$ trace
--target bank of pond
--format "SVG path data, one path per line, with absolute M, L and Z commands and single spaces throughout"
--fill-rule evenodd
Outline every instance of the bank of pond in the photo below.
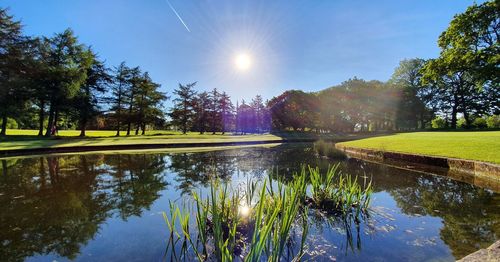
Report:
M 261 259 L 276 261 L 335 259 L 339 261 L 394 260 L 414 261 L 433 260 L 453 261 L 494 243 L 500 234 L 500 195 L 494 191 L 444 177 L 346 158 L 322 157 L 311 143 L 294 143 L 275 146 L 261 146 L 198 152 L 161 152 L 93 153 L 82 155 L 53 155 L 0 159 L 0 203 L 3 209 L 0 215 L 0 256 L 7 261 L 63 261 L 67 260 L 90 261 L 129 260 L 237 260 L 253 261 Z

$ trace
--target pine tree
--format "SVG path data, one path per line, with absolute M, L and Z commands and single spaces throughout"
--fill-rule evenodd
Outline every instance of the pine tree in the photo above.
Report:
M 113 85 L 111 87 L 111 96 L 107 100 L 112 104 L 111 109 L 114 113 L 114 117 L 116 122 L 116 136 L 120 136 L 120 131 L 122 123 L 124 119 L 123 115 L 126 109 L 125 107 L 126 103 L 126 91 L 129 90 L 130 83 L 131 77 L 131 69 L 126 66 L 125 62 L 122 62 L 114 71 L 115 73 L 113 81 Z
M 194 118 L 194 108 L 195 102 L 194 100 L 196 93 L 193 89 L 196 84 L 196 82 L 185 85 L 179 84 L 178 89 L 174 90 L 174 94 L 177 96 L 174 100 L 174 106 L 169 114 L 172 119 L 172 123 L 177 126 L 181 128 L 183 134 L 186 134 L 188 130 L 192 127 Z
M 229 94 L 228 96 L 226 92 L 224 92 L 220 95 L 219 102 L 219 107 L 221 114 L 221 130 L 222 134 L 225 134 L 226 130 L 230 129 L 231 124 L 233 119 L 233 115 L 234 107 L 230 99 Z
M 73 104 L 74 108 L 78 115 L 78 120 L 81 132 L 79 136 L 84 137 L 86 134 L 86 129 L 89 121 L 100 113 L 99 102 L 99 94 L 103 94 L 112 80 L 111 76 L 108 74 L 108 70 L 105 66 L 103 62 L 98 60 L 97 55 L 89 49 L 87 53 L 91 62 L 91 66 L 87 70 L 87 74 L 85 83 L 81 85 L 80 89 L 74 100 Z

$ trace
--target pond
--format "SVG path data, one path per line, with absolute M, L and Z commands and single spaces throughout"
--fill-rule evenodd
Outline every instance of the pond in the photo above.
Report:
M 347 261 L 453 261 L 481 248 L 487 247 L 500 238 L 500 194 L 449 178 L 400 169 L 353 159 L 333 160 L 318 157 L 310 144 L 289 144 L 194 152 L 175 152 L 147 151 L 41 156 L 0 160 L 0 257 L 2 261 L 154 261 L 169 260 L 165 256 L 168 230 L 161 212 L 169 210 L 169 201 L 180 203 L 190 198 L 192 190 L 205 189 L 210 185 L 210 176 L 214 171 L 223 179 L 238 187 L 249 179 L 260 180 L 267 178 L 267 173 L 273 170 L 284 176 L 290 176 L 304 164 L 318 166 L 322 169 L 339 162 L 343 172 L 372 180 L 374 190 L 369 216 L 358 225 L 346 223 L 333 217 L 312 214 L 304 259 Z

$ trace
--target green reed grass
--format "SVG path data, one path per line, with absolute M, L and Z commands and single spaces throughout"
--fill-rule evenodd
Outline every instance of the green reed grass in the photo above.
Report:
M 357 178 L 340 174 L 338 164 L 328 169 L 327 174 L 322 174 L 318 168 L 303 168 L 301 173 L 295 174 L 293 180 L 287 183 L 271 175 L 261 183 L 248 180 L 244 190 L 233 190 L 218 181 L 212 181 L 209 194 L 203 199 L 202 193 L 193 192 L 194 210 L 188 208 L 183 211 L 174 204 L 170 204 L 170 218 L 164 213 L 164 217 L 170 233 L 167 248 L 175 260 L 188 257 L 190 252 L 200 261 L 212 260 L 221 261 L 232 261 L 236 259 L 244 261 L 260 261 L 264 259 L 273 262 L 280 261 L 291 240 L 293 228 L 299 228 L 302 234 L 299 250 L 292 260 L 299 260 L 303 256 L 308 230 L 308 208 L 325 210 L 329 208 L 336 212 L 357 216 L 368 207 L 371 191 L 371 182 L 362 186 L 358 183 Z M 307 177 L 311 179 L 310 196 L 307 190 L 309 186 Z M 248 207 L 249 212 L 243 213 L 242 205 Z M 190 225 L 194 225 L 197 229 L 191 230 Z M 175 249 L 180 247 L 180 251 L 176 253 Z

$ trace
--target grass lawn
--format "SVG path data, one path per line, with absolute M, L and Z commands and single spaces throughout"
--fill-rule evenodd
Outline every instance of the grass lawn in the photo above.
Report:
M 383 151 L 388 151 L 426 155 L 436 156 L 440 156 L 491 162 L 500 164 L 500 131 L 485 131 L 481 132 L 425 132 L 405 133 L 376 137 L 341 143 L 341 145 L 360 148 L 377 149 Z
M 277 134 L 262 134 L 234 135 L 230 133 L 222 134 L 218 133 L 214 135 L 207 133 L 201 135 L 197 132 L 191 132 L 184 134 L 174 131 L 148 131 L 145 136 L 137 135 L 126 136 L 122 131 L 120 137 L 115 137 L 116 131 L 106 130 L 90 130 L 86 132 L 87 137 L 81 138 L 77 136 L 81 133 L 75 130 L 60 130 L 58 136 L 53 138 L 37 137 L 38 131 L 34 130 L 20 130 L 8 129 L 6 137 L 0 137 L 0 151 L 5 150 L 12 150 L 36 148 L 48 148 L 63 147 L 86 146 L 124 145 L 141 144 L 200 143 L 234 142 L 275 141 L 278 143 L 284 139 L 290 140 L 299 139 L 312 139 L 321 138 L 334 141 L 342 141 L 370 137 L 375 134 L 361 134 L 345 135 L 325 134 L 319 135 L 309 132 L 285 132 Z
M 34 130 L 8 130 L 6 137 L 0 139 L 0 150 L 10 150 L 36 148 L 71 147 L 76 146 L 95 146 L 116 145 L 139 144 L 154 144 L 177 143 L 206 143 L 229 142 L 271 141 L 279 141 L 283 139 L 279 136 L 269 134 L 253 135 L 240 135 L 236 136 L 229 134 L 214 134 L 208 133 L 201 135 L 195 132 L 184 134 L 172 131 L 153 131 L 149 132 L 144 136 L 134 136 L 136 135 L 126 136 L 124 132 L 122 137 L 115 137 L 116 131 L 87 131 L 87 137 L 83 138 L 78 137 L 80 131 L 66 130 L 59 131 L 58 137 L 52 138 L 45 138 L 35 136 L 38 132 Z

